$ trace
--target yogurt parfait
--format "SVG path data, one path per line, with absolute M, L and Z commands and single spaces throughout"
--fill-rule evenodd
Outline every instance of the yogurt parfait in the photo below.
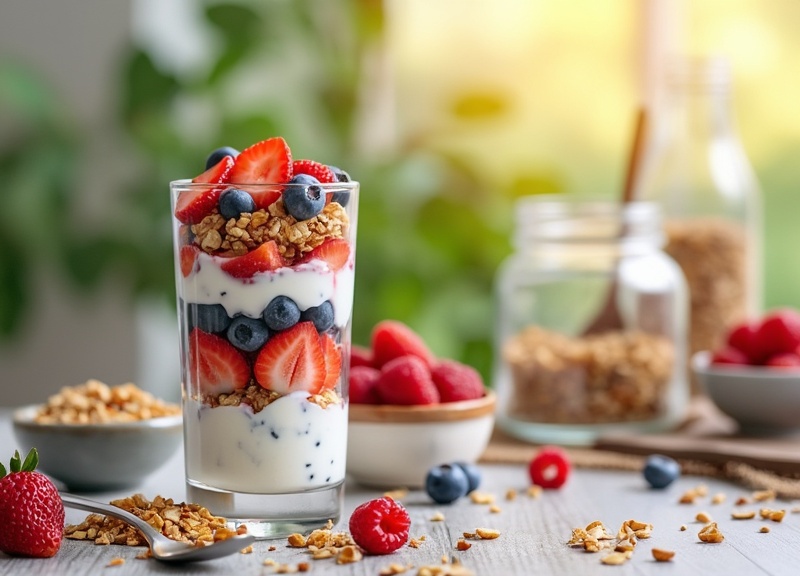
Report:
M 345 470 L 348 413 L 347 382 L 354 280 L 356 215 L 358 186 L 343 170 L 311 160 L 294 160 L 285 139 L 275 136 L 240 151 L 225 147 L 210 154 L 205 172 L 191 180 L 171 182 L 176 272 L 181 349 L 187 497 L 263 538 L 312 529 L 339 518 Z

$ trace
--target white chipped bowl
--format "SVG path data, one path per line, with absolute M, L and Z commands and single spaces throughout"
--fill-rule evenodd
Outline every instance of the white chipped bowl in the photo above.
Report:
M 423 486 L 427 472 L 433 466 L 460 461 L 470 463 L 476 462 L 487 446 L 493 429 L 496 397 L 493 391 L 489 390 L 481 399 L 422 406 L 407 406 L 351 404 L 349 410 L 347 473 L 351 478 L 364 485 L 385 488 L 418 488 Z
M 692 359 L 692 369 L 708 395 L 720 410 L 738 422 L 745 431 L 784 433 L 800 430 L 800 370 L 741 365 L 711 365 L 711 353 L 707 351 L 695 353 Z
M 35 421 L 35 416 L 40 406 L 30 405 L 13 411 L 13 430 L 19 444 L 17 448 L 22 456 L 35 446 L 39 454 L 39 470 L 65 484 L 70 491 L 83 492 L 109 491 L 129 488 L 139 484 L 149 475 L 166 463 L 179 447 L 182 441 L 182 418 L 181 414 L 131 422 L 92 424 L 43 424 Z

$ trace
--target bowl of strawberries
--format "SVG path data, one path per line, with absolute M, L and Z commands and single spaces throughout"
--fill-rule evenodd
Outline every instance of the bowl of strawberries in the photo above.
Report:
M 717 349 L 696 353 L 692 359 L 692 369 L 708 395 L 722 411 L 736 420 L 742 428 L 750 430 L 785 431 L 800 429 L 800 312 L 792 308 L 780 308 L 771 311 L 759 318 L 738 323 L 729 330 L 723 343 Z
M 372 329 L 370 348 L 353 345 L 349 378 L 349 416 L 347 473 L 360 484 L 379 487 L 421 487 L 430 467 L 450 462 L 474 463 L 485 450 L 493 429 L 495 394 L 485 387 L 480 374 L 471 366 L 454 360 L 437 358 L 419 335 L 406 325 L 396 320 L 383 320 Z

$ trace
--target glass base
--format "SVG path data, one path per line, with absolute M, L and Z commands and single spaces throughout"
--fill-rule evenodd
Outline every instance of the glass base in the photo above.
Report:
M 228 527 L 234 529 L 245 526 L 248 533 L 259 539 L 283 538 L 293 533 L 307 534 L 316 529 L 323 528 L 330 521 L 336 523 L 340 518 L 343 504 L 344 482 L 316 490 L 289 494 L 258 494 L 235 492 L 218 489 L 187 479 L 186 487 L 188 501 L 204 506 L 214 515 L 225 517 L 228 521 Z

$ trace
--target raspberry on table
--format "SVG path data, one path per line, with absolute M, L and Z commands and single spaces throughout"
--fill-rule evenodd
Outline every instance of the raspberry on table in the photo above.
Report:
M 541 449 L 531 461 L 529 467 L 529 472 L 532 483 L 546 489 L 555 488 L 560 488 L 567 480 L 571 470 L 571 465 L 567 454 L 559 448 L 554 446 L 546 446 Z
M 410 518 L 404 507 L 390 497 L 381 497 L 363 503 L 354 510 L 349 521 L 349 530 L 355 542 L 368 554 L 379 555 L 388 554 L 402 547 L 409 539 Z

